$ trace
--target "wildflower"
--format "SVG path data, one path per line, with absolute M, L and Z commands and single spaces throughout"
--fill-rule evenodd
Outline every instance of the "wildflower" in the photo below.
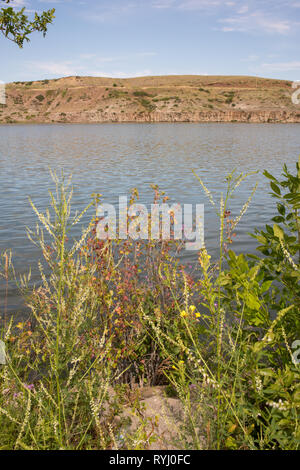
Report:
M 210 262 L 211 256 L 208 254 L 206 249 L 204 247 L 201 251 L 200 249 L 199 258 L 199 262 L 201 266 L 204 270 L 205 271 L 207 271 L 210 266 Z
M 186 311 L 185 312 L 184 310 L 180 312 L 180 316 L 182 317 L 186 317 L 188 315 Z
M 289 405 L 288 402 L 283 402 L 282 398 L 281 400 L 280 398 L 278 402 L 274 402 L 274 401 L 267 402 L 267 405 L 275 409 L 277 409 L 281 411 L 285 411 L 289 409 Z
M 198 312 L 195 313 L 196 318 L 200 318 L 201 314 Z
M 196 309 L 197 308 L 193 305 L 192 304 L 189 308 L 189 310 L 192 312 L 190 313 L 194 313 Z
M 32 391 L 33 389 L 34 391 L 34 384 L 24 384 L 24 387 L 27 389 Z
M 260 377 L 256 376 L 255 379 L 255 384 L 257 392 L 260 393 L 262 391 L 263 387 L 262 381 L 261 381 Z

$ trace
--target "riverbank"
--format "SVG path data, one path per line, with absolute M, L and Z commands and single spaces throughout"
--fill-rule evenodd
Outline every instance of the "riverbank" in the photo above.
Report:
M 293 90 L 291 81 L 246 77 L 190 76 L 164 76 L 160 77 L 144 77 L 132 79 L 117 79 L 89 77 L 69 77 L 52 80 L 45 80 L 30 82 L 17 82 L 6 85 L 6 105 L 0 105 L 0 123 L 50 123 L 54 122 L 77 123 L 136 122 L 211 122 L 300 123 L 300 106 L 292 103 Z

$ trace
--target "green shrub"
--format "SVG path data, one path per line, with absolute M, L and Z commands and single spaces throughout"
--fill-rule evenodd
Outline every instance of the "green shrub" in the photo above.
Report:
M 235 177 L 232 173 L 227 179 L 226 197 L 220 201 L 220 257 L 215 265 L 204 248 L 200 254 L 199 259 L 203 272 L 200 283 L 201 307 L 197 307 L 201 321 L 196 329 L 193 325 L 196 308 L 188 301 L 190 294 L 186 294 L 186 309 L 180 312 L 193 347 L 186 351 L 179 335 L 176 344 L 184 350 L 187 359 L 178 363 L 174 356 L 173 363 L 174 371 L 168 376 L 181 399 L 188 418 L 182 429 L 182 445 L 189 446 L 188 436 L 192 436 L 193 448 L 238 449 L 298 449 L 300 442 L 299 414 L 300 410 L 300 389 L 299 358 L 300 354 L 299 291 L 299 254 L 300 250 L 299 233 L 300 180 L 299 161 L 296 175 L 290 174 L 284 165 L 284 179 L 280 182 L 266 171 L 265 175 L 271 180 L 272 196 L 278 199 L 278 214 L 273 218 L 274 226 L 266 225 L 266 231 L 259 231 L 254 235 L 260 243 L 259 249 L 264 256 L 238 256 L 228 248 L 235 235 L 235 229 L 242 215 L 246 212 L 251 196 L 235 219 L 231 218 L 228 204 L 235 188 L 239 186 L 244 176 Z M 157 338 L 163 351 L 166 337 L 157 331 Z M 201 184 L 212 203 L 216 206 L 211 194 L 200 179 Z M 175 340 L 170 337 L 170 343 Z
M 137 90 L 139 91 L 134 91 L 133 94 L 134 96 L 139 97 L 144 97 L 148 96 L 146 97 L 153 96 L 148 93 L 142 90 Z
M 156 109 L 155 105 L 148 100 L 143 98 L 140 101 L 140 103 L 149 113 L 154 111 Z

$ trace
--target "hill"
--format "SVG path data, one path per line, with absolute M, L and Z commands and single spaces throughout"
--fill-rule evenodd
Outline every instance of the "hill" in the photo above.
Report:
M 6 88 L 7 101 L 5 105 L 0 105 L 0 123 L 30 122 L 45 123 L 63 122 L 70 123 L 107 122 L 300 122 L 300 106 L 292 103 L 291 96 L 293 90 L 291 81 L 239 76 L 159 76 L 122 79 L 72 76 L 57 79 L 28 82 L 16 82 L 8 84 Z

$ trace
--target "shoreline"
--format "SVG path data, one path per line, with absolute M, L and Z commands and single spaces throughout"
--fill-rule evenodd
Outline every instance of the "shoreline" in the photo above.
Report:
M 63 121 L 48 122 L 34 121 L 26 122 L 22 121 L 12 122 L 0 122 L 0 126 L 25 125 L 55 125 L 59 124 L 68 125 L 88 125 L 119 124 L 119 125 L 126 124 L 149 124 L 153 125 L 160 124 L 206 124 L 243 124 L 247 125 L 262 124 L 269 124 L 273 125 L 276 124 L 280 125 L 291 124 L 300 124 L 300 117 L 298 121 L 266 121 L 256 122 L 252 121 L 248 122 L 244 121 L 191 121 L 142 121 L 84 121 L 73 122 Z

